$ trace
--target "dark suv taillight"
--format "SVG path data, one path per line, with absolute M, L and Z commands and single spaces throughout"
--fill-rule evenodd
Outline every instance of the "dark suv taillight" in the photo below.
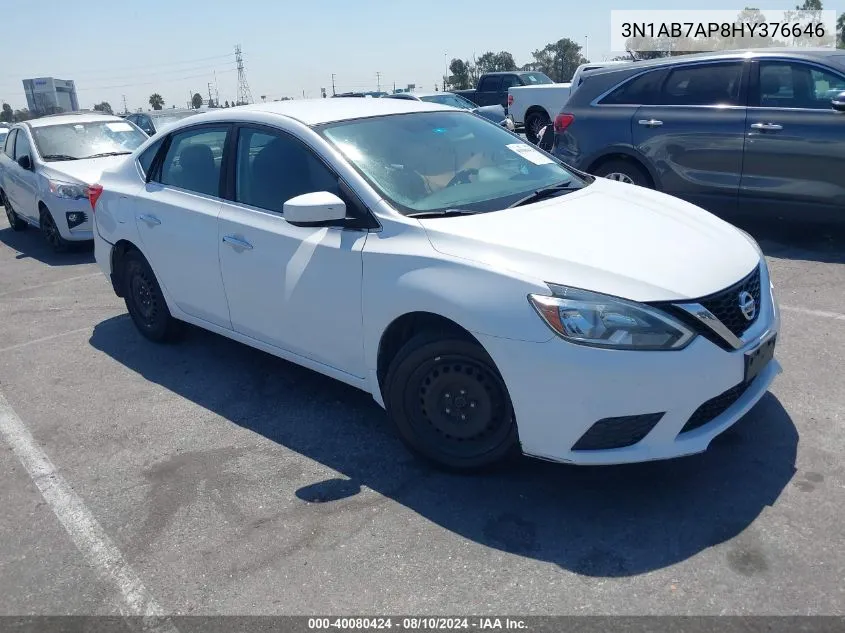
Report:
M 554 130 L 556 133 L 560 133 L 564 131 L 571 125 L 574 120 L 574 115 L 567 113 L 562 113 L 557 115 L 554 121 Z

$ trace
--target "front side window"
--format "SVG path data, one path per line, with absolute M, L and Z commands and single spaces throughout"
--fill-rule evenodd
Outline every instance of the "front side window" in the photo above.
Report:
M 76 160 L 123 154 L 129 154 L 142 144 L 147 137 L 125 120 L 72 123 L 34 127 L 32 133 L 37 150 L 43 160 L 50 161 Z
M 338 179 L 314 153 L 304 144 L 290 135 L 243 127 L 239 132 L 235 169 L 235 200 L 241 203 L 282 214 L 284 202 L 299 195 L 321 191 L 327 191 L 342 197 L 339 190 Z
M 30 156 L 32 159 L 31 145 L 24 130 L 19 130 L 16 139 L 15 158 L 16 160 L 23 156 Z
M 511 87 L 520 85 L 519 81 L 517 77 L 512 75 L 507 75 L 502 78 L 502 85 L 501 90 L 505 91 Z
M 841 92 L 845 91 L 845 79 L 840 75 L 812 66 L 798 62 L 761 61 L 759 65 L 759 95 L 756 103 L 762 107 L 800 108 L 807 109 L 831 109 L 831 100 Z
M 322 126 L 321 134 L 340 151 L 373 187 L 393 203 L 399 211 L 408 214 L 459 208 L 475 212 L 501 210 L 539 189 L 557 185 L 579 188 L 587 184 L 554 159 L 527 142 L 520 141 L 504 129 L 470 113 L 452 111 L 393 115 L 346 121 Z
M 740 88 L 743 66 L 742 61 L 717 64 L 706 64 L 679 68 L 671 71 L 664 85 L 659 105 L 709 106 L 714 105 L 740 105 Z
M 161 166 L 159 181 L 163 184 L 177 187 L 198 193 L 219 197 L 220 193 L 220 179 L 223 151 L 227 134 L 227 127 L 202 127 L 182 131 L 173 135 L 168 149 Z
M 4 149 L 4 153 L 10 158 L 14 159 L 15 141 L 18 131 L 19 130 L 15 129 L 10 131 L 6 139 Z

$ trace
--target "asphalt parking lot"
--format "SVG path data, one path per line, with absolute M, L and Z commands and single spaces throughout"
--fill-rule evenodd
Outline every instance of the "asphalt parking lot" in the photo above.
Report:
M 845 613 L 845 378 L 845 236 L 834 233 L 753 228 L 768 256 L 784 320 L 777 355 L 785 370 L 758 406 L 700 456 L 669 462 L 610 468 L 577 468 L 525 459 L 510 472 L 473 476 L 443 475 L 413 460 L 393 435 L 380 408 L 364 393 L 215 335 L 191 328 L 183 343 L 159 347 L 140 338 L 87 249 L 54 256 L 36 231 L 14 232 L 0 219 L 0 412 L 7 422 L 0 440 L 0 614 L 119 614 L 134 599 L 156 603 L 164 613 L 191 614 L 835 614 Z M 20 450 L 45 468 L 34 479 L 21 460 Z M 29 448 L 12 451 L 11 439 L 31 437 Z

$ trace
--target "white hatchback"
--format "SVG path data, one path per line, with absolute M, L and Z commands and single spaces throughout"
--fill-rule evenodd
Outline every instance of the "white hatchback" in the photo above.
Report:
M 662 193 L 580 174 L 492 122 L 436 104 L 390 99 L 332 99 L 262 104 L 197 115 L 146 142 L 124 166 L 107 172 L 91 191 L 97 260 L 143 335 L 156 342 L 172 338 L 186 321 L 367 390 L 387 411 L 408 447 L 447 468 L 467 469 L 488 465 L 520 452 L 547 459 L 580 464 L 609 464 L 669 458 L 699 452 L 761 399 L 780 368 L 773 356 L 779 318 L 765 261 L 754 239 L 705 211 Z

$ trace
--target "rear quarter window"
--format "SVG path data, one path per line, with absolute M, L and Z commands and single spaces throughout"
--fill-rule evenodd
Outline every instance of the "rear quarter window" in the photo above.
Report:
M 648 105 L 657 103 L 662 82 L 666 74 L 666 70 L 658 69 L 635 77 L 622 83 L 603 98 L 599 103 L 603 105 Z

